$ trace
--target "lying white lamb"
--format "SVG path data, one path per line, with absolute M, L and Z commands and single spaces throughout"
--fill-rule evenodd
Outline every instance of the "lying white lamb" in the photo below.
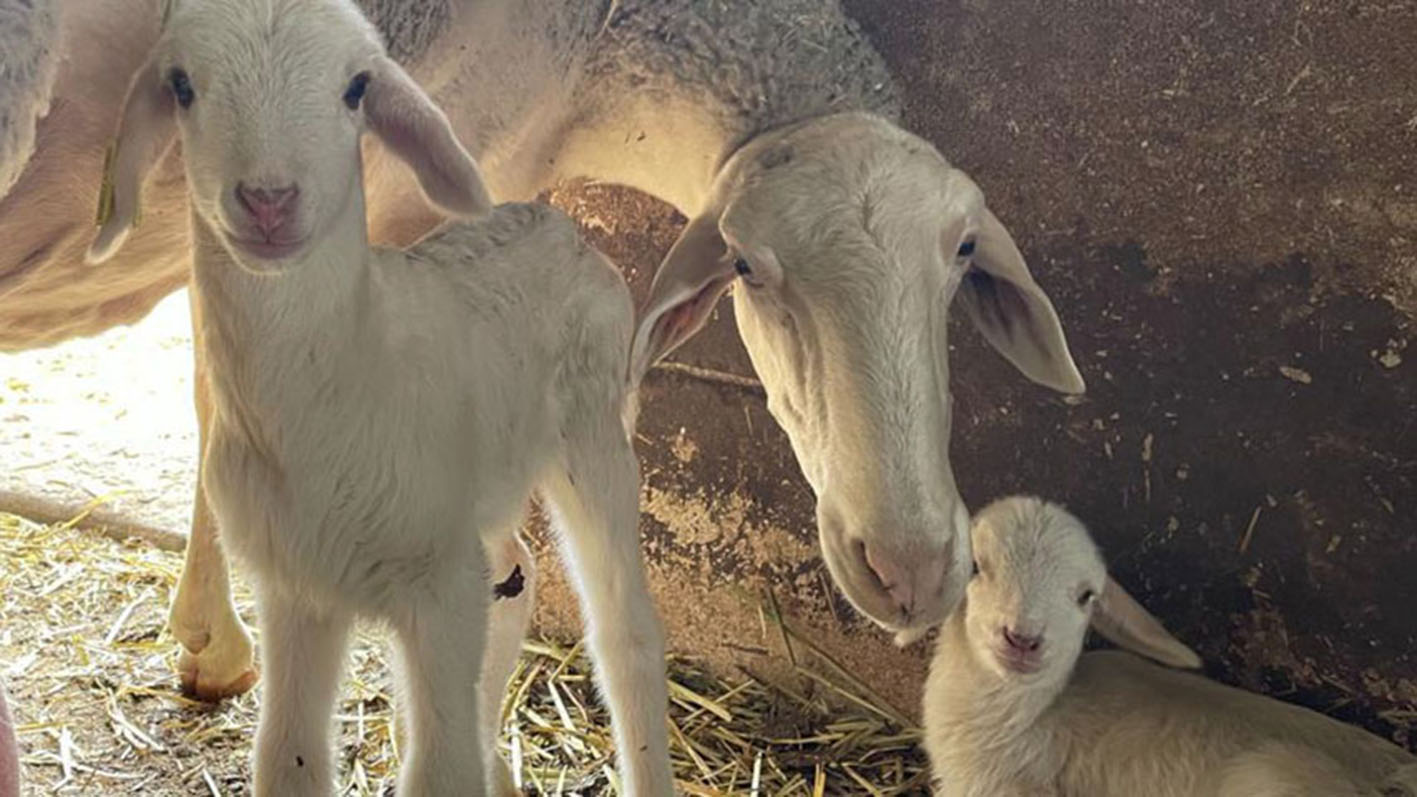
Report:
M 530 600 L 520 570 L 505 571 L 525 554 L 513 535 L 534 488 L 558 517 L 582 599 L 601 686 L 611 710 L 627 794 L 670 794 L 661 629 L 650 600 L 638 546 L 638 467 L 622 418 L 633 315 L 629 293 L 615 268 L 579 239 L 573 222 L 548 206 L 502 205 L 479 220 L 447 226 L 406 251 L 369 248 L 359 142 L 366 128 L 413 168 L 428 198 L 453 214 L 487 214 L 490 203 L 479 174 L 442 113 L 385 53 L 375 32 L 351 0 L 177 0 L 171 6 L 160 41 L 130 84 L 90 259 L 109 258 L 137 222 L 141 181 L 175 137 L 181 142 L 189 188 L 200 345 L 209 365 L 214 403 L 204 476 L 225 540 L 254 577 L 262 626 L 264 685 L 255 755 L 255 793 L 275 797 L 327 794 L 331 791 L 330 720 L 351 621 L 361 615 L 388 622 L 398 638 L 411 738 L 398 789 L 403 796 L 486 794 L 495 741 L 489 726 L 520 642 L 525 606 L 496 619 L 505 600 Z
M 1098 651 L 1079 656 L 1088 624 L 1120 645 L 1175 667 L 1199 667 L 1200 659 L 1171 635 L 1107 575 L 1102 559 L 1083 524 L 1060 507 L 1035 498 L 1011 497 L 990 505 L 976 517 L 972 532 L 976 572 L 968 587 L 966 602 L 943 624 L 924 699 L 925 744 L 939 793 L 953 797 L 1371 797 L 1417 794 L 1417 759 L 1393 744 L 1312 711 L 1151 663 L 1125 651 Z

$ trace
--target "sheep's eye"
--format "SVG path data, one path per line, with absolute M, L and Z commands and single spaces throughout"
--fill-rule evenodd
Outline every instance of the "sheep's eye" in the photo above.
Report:
M 972 577 L 977 577 L 980 573 L 980 569 L 979 565 L 977 561 L 972 561 Z
M 737 274 L 741 276 L 746 276 L 751 275 L 752 269 L 744 257 L 738 257 L 734 263 L 734 268 Z
M 343 95 L 343 102 L 352 110 L 357 110 L 367 87 L 370 77 L 368 72 L 360 72 L 353 77 Z
M 195 91 L 191 85 L 190 78 L 182 68 L 173 68 L 169 74 L 169 85 L 178 104 L 183 108 L 190 107 L 195 98 Z
M 1078 605 L 1083 608 L 1088 607 L 1096 598 L 1096 594 L 1094 590 L 1090 589 L 1085 589 L 1078 598 Z
M 972 256 L 975 250 L 976 242 L 972 239 L 963 242 L 958 249 L 957 255 L 962 258 L 968 257 Z

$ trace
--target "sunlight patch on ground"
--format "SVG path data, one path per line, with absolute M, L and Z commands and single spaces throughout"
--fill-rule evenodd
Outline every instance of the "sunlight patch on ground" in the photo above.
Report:
M 192 399 L 192 363 L 189 306 L 185 289 L 167 298 L 140 324 L 112 329 L 96 337 L 74 340 L 49 348 L 0 355 L 0 490 L 43 498 L 75 507 L 105 497 L 103 508 L 140 523 L 186 533 L 196 466 L 196 425 Z

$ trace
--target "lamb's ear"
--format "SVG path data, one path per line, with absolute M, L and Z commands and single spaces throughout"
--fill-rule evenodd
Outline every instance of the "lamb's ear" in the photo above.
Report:
M 98 230 L 88 250 L 87 258 L 90 263 L 100 263 L 111 257 L 121 246 L 140 218 L 141 192 L 144 180 L 170 146 L 175 134 L 174 99 L 159 76 L 156 62 L 150 59 L 135 74 L 128 88 L 115 140 L 106 154 L 97 213 Z
M 985 208 L 980 216 L 972 256 L 972 265 L 962 281 L 957 296 L 987 341 L 1031 380 L 1061 392 L 1075 394 L 1085 392 L 1085 383 L 1070 354 L 1060 321 L 1049 299 L 1032 277 L 1020 252 L 1008 232 L 995 216 Z
M 719 226 L 720 209 L 714 208 L 690 221 L 656 273 L 633 342 L 630 365 L 630 382 L 636 385 L 654 363 L 682 344 L 703 326 L 716 303 L 735 277 L 734 266 Z
M 1115 581 L 1109 576 L 1093 611 L 1091 626 L 1104 637 L 1121 647 L 1172 667 L 1192 669 L 1199 668 L 1203 662 L 1196 653 L 1169 633 L 1157 619 L 1149 613 Z
M 487 213 L 492 208 L 492 201 L 476 162 L 459 141 L 444 113 L 397 63 L 382 56 L 370 74 L 363 102 L 365 117 L 370 130 L 395 154 L 413 170 L 426 197 L 441 210 L 456 216 L 473 216 Z

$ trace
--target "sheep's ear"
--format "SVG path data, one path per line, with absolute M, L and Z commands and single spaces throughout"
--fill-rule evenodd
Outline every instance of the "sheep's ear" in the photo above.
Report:
M 473 216 L 488 212 L 493 204 L 477 164 L 459 141 L 444 113 L 398 64 L 387 58 L 381 58 L 370 76 L 363 102 L 365 117 L 369 127 L 385 145 L 414 171 L 425 195 L 435 206 L 452 215 Z
M 1085 392 L 1085 383 L 1070 354 L 1059 319 L 1049 299 L 1032 277 L 1020 252 L 1006 229 L 990 211 L 984 208 L 976 233 L 972 265 L 962 281 L 957 296 L 987 341 L 1031 380 L 1061 392 L 1075 394 Z M 946 252 L 948 260 L 955 252 Z
M 691 220 L 671 249 L 655 276 L 633 342 L 630 366 L 630 382 L 637 385 L 643 376 L 656 362 L 683 343 L 703 326 L 716 303 L 735 277 L 734 266 L 719 226 L 720 211 L 713 209 Z
M 1173 667 L 1191 669 L 1199 668 L 1203 662 L 1194 651 L 1171 635 L 1155 617 L 1149 613 L 1115 581 L 1109 576 L 1094 609 L 1091 626 L 1106 638 L 1121 647 Z
M 119 249 L 139 220 L 142 185 L 148 174 L 166 152 L 175 135 L 174 101 L 172 95 L 162 83 L 156 63 L 150 59 L 134 75 L 126 95 L 116 137 L 106 154 L 97 214 L 98 230 L 86 255 L 89 262 L 97 264 L 108 259 Z

